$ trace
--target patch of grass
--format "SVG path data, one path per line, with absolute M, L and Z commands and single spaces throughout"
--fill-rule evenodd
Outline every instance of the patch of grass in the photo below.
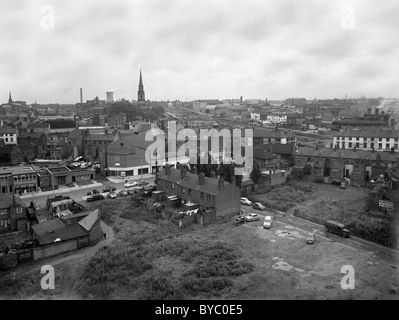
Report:
M 60 287 L 62 280 L 62 274 L 55 268 L 55 277 L 54 281 L 55 289 L 49 289 L 45 290 L 41 288 L 41 281 L 45 274 L 41 274 L 39 271 L 22 276 L 18 277 L 14 277 L 13 273 L 0 273 L 0 299 L 25 299 L 29 298 L 42 299 L 50 299 L 62 292 Z

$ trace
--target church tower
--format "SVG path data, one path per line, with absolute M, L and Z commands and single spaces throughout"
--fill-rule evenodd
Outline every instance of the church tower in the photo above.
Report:
M 9 99 L 8 103 L 10 104 L 13 103 L 12 96 L 11 98 L 11 93 L 9 90 Z
M 139 103 L 141 101 L 145 101 L 145 95 L 143 83 L 142 78 L 141 68 L 140 70 L 140 74 L 138 90 L 138 99 Z

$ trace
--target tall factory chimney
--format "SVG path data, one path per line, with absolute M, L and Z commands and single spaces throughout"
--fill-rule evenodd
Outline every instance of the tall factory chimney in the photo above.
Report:
M 113 94 L 112 90 L 111 92 L 106 92 L 107 99 L 107 103 L 111 103 L 114 102 Z
M 83 90 L 84 89 L 80 88 L 80 103 L 82 106 L 83 102 Z

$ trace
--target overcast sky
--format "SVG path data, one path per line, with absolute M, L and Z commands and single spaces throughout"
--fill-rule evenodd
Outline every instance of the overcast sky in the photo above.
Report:
M 59 0 L 0 0 L 0 103 L 6 103 L 10 89 L 14 100 L 43 103 L 75 103 L 79 101 L 79 87 L 83 88 L 84 100 L 93 99 L 96 95 L 105 100 L 105 91 L 114 91 L 114 99 L 137 99 L 139 72 L 141 67 L 147 100 L 180 100 L 238 98 L 284 99 L 289 97 L 324 98 L 365 95 L 398 96 L 399 82 L 399 0 L 340 1 L 302 0 L 114 0 Z M 48 4 L 54 9 L 54 29 L 49 29 L 50 24 Z M 351 7 L 355 15 L 351 19 Z

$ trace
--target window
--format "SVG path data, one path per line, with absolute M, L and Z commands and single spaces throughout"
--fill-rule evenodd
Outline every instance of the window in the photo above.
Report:
M 352 148 L 352 142 L 349 142 L 349 148 Z
M 359 141 L 359 137 L 356 137 L 356 141 Z
M 382 138 L 379 138 L 380 143 L 382 140 Z
M 207 194 L 207 200 L 210 201 L 211 201 L 211 195 L 209 194 Z
M 363 143 L 363 148 L 367 148 L 367 143 Z
M 1 209 L 0 211 L 0 215 L 3 215 L 8 213 L 8 209 Z
M 171 188 L 174 189 L 175 185 L 175 183 L 171 183 Z
M 204 193 L 202 191 L 200 194 L 200 198 L 203 199 L 204 197 Z
M 191 195 L 191 189 L 188 189 L 188 195 Z
M 17 207 L 16 210 L 17 213 L 22 213 L 23 212 L 22 207 Z
M 360 144 L 358 143 L 356 143 L 356 148 L 359 148 Z
M 6 186 L 2 186 L 1 191 L 3 193 L 8 193 L 8 187 Z
M 379 143 L 379 149 L 382 149 L 382 143 Z

